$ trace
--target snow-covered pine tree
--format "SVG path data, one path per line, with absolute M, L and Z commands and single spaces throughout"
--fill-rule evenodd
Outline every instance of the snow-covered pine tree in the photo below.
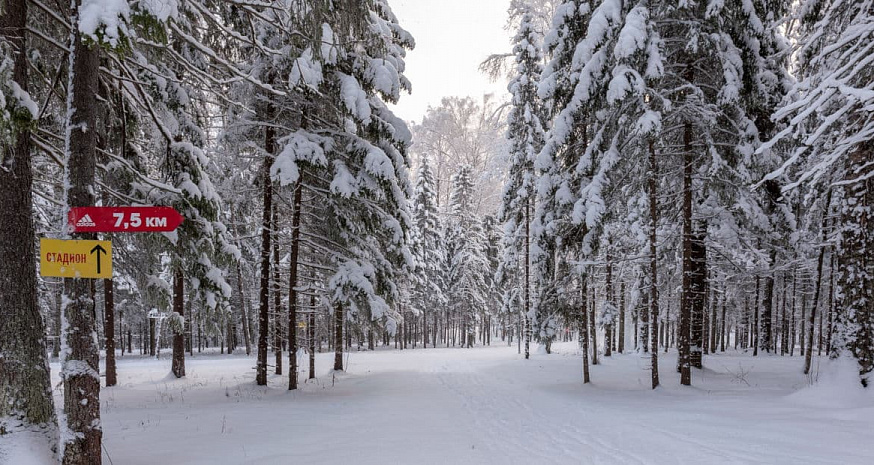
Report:
M 831 357 L 850 356 L 858 362 L 861 384 L 867 385 L 874 366 L 874 327 L 871 316 L 874 312 L 874 265 L 870 259 L 874 241 L 870 225 L 874 191 L 874 120 L 870 117 L 874 96 L 869 90 L 874 74 L 872 66 L 874 41 L 874 4 L 869 0 L 855 2 L 811 0 L 800 3 L 795 12 L 799 27 L 794 31 L 799 50 L 799 81 L 784 104 L 773 116 L 787 127 L 762 148 L 762 152 L 782 140 L 792 138 L 796 146 L 782 166 L 767 176 L 765 182 L 789 174 L 793 180 L 784 191 L 806 183 L 821 195 L 833 184 L 838 202 L 840 221 L 837 255 L 838 288 L 835 318 L 835 336 Z
M 504 186 L 503 204 L 499 215 L 504 222 L 505 238 L 504 244 L 509 260 L 521 262 L 521 283 L 523 303 L 522 307 L 525 336 L 525 358 L 528 359 L 532 324 L 539 325 L 548 319 L 545 314 L 535 316 L 534 308 L 547 312 L 543 305 L 532 305 L 532 282 L 531 225 L 535 207 L 536 181 L 534 162 L 543 146 L 544 137 L 542 104 L 537 94 L 537 88 L 542 68 L 541 41 L 533 25 L 534 13 L 526 7 L 521 16 L 518 31 L 513 40 L 516 68 L 516 73 L 508 88 L 512 99 L 508 122 L 507 138 L 510 144 L 508 176 Z M 551 268 L 550 263 L 554 257 L 548 253 L 544 253 L 536 258 L 541 263 L 536 268 L 546 274 Z M 538 334 L 550 344 L 552 335 Z M 516 263 L 503 263 L 504 268 L 513 268 Z M 545 282 L 554 281 L 545 275 L 541 280 Z

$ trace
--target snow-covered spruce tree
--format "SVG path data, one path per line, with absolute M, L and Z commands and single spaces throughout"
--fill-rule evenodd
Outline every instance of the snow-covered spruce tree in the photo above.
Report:
M 784 139 L 792 139 L 796 146 L 784 164 L 765 178 L 766 182 L 788 174 L 795 179 L 784 190 L 806 183 L 820 193 L 827 191 L 831 183 L 839 200 L 840 223 L 837 256 L 838 273 L 835 311 L 835 334 L 831 357 L 851 356 L 858 362 L 861 383 L 867 386 L 874 366 L 874 278 L 874 263 L 870 258 L 874 245 L 874 237 L 870 224 L 874 199 L 874 121 L 871 117 L 874 96 L 869 89 L 874 76 L 871 65 L 874 60 L 874 3 L 870 0 L 854 2 L 812 0 L 799 3 L 796 13 L 799 24 L 795 38 L 799 47 L 799 81 L 774 117 L 787 125 L 764 149 Z
M 480 219 L 473 212 L 474 196 L 474 185 L 471 168 L 463 165 L 451 180 L 451 188 L 444 237 L 446 241 L 446 282 L 449 307 L 452 317 L 461 330 L 461 347 L 473 347 L 477 313 L 485 307 L 488 290 L 486 278 L 490 268 L 485 254 L 486 250 L 485 237 Z
M 485 307 L 482 311 L 484 320 L 482 335 L 484 344 L 491 345 L 492 328 L 496 326 L 491 319 L 498 314 L 503 322 L 502 309 L 501 301 L 506 285 L 498 279 L 500 275 L 499 271 L 502 267 L 503 249 L 503 230 L 496 216 L 487 215 L 482 221 L 483 234 L 485 238 L 484 253 L 488 267 L 488 271 L 484 277 L 487 290 Z
M 538 81 L 542 71 L 540 47 L 540 40 L 533 24 L 534 17 L 531 11 L 526 11 L 521 17 L 518 31 L 513 40 L 514 44 L 513 51 L 516 57 L 516 75 L 507 87 L 512 97 L 508 123 L 507 137 L 510 145 L 508 177 L 504 187 L 503 200 L 500 216 L 504 222 L 506 255 L 510 261 L 520 260 L 522 264 L 521 284 L 523 303 L 523 317 L 525 336 L 525 358 L 529 359 L 529 348 L 531 336 L 531 325 L 540 323 L 546 318 L 536 318 L 533 309 L 531 291 L 532 285 L 531 226 L 534 209 L 536 178 L 534 160 L 542 148 L 544 138 L 542 105 L 537 94 Z M 544 262 L 553 259 L 547 253 L 538 258 Z M 549 345 L 552 335 L 541 334 L 539 338 L 545 338 Z M 513 267 L 515 263 L 505 263 L 503 267 Z M 541 268 L 549 267 L 546 263 Z
M 548 151 L 542 150 L 535 160 L 534 168 L 539 171 L 535 217 L 536 242 L 542 251 L 556 253 L 566 262 L 576 260 L 586 227 L 570 221 L 573 208 L 572 192 L 579 189 L 580 181 L 575 175 L 574 168 L 587 143 L 587 127 L 582 121 L 573 127 L 573 138 L 561 149 L 551 147 Z M 587 22 L 591 12 L 590 2 L 582 0 L 571 0 L 560 4 L 556 9 L 551 28 L 545 37 L 543 47 L 548 59 L 542 73 L 538 89 L 538 96 L 542 99 L 546 115 L 545 128 L 550 128 L 553 120 L 571 100 L 579 75 L 573 68 L 576 45 L 585 38 Z M 588 359 L 589 333 L 586 283 L 589 267 L 578 267 L 569 271 L 580 275 L 579 279 L 574 279 L 569 272 L 565 288 L 572 293 L 571 284 L 576 283 L 581 286 L 579 300 L 580 308 L 576 313 L 580 316 L 579 329 L 584 355 L 583 365 L 584 383 L 589 381 Z M 586 115 L 580 114 L 581 119 Z
M 765 125 L 757 126 L 756 121 L 763 112 L 755 107 L 779 100 L 780 90 L 785 81 L 776 71 L 779 67 L 777 57 L 770 55 L 780 51 L 771 27 L 759 18 L 759 11 L 765 12 L 764 6 L 737 2 L 705 4 L 682 2 L 678 4 L 658 3 L 650 13 L 662 41 L 664 74 L 655 87 L 657 96 L 672 104 L 662 110 L 662 138 L 669 153 L 682 153 L 682 186 L 676 186 L 682 193 L 683 290 L 679 318 L 678 346 L 679 354 L 678 364 L 682 385 L 691 383 L 691 365 L 699 365 L 702 341 L 707 285 L 705 262 L 708 248 L 742 234 L 741 228 L 710 224 L 709 218 L 732 219 L 734 206 L 739 203 L 748 207 L 747 216 L 755 216 L 765 201 L 752 198 L 742 178 L 752 171 L 751 156 L 758 144 L 759 132 L 772 130 Z M 783 207 L 773 206 L 774 218 L 785 217 Z M 755 246 L 745 242 L 746 249 L 755 254 Z M 711 228 L 720 233 L 713 237 Z M 767 244 L 770 251 L 775 245 Z
M 341 10 L 333 10 L 326 18 L 330 37 L 323 36 L 318 48 L 307 48 L 295 59 L 290 78 L 292 86 L 319 90 L 308 94 L 310 101 L 305 107 L 306 122 L 298 131 L 278 140 L 282 148 L 271 171 L 284 184 L 296 182 L 302 176 L 304 189 L 314 192 L 321 222 L 312 225 L 312 236 L 326 254 L 330 270 L 326 291 L 335 310 L 335 369 L 342 370 L 343 324 L 348 314 L 366 313 L 374 320 L 384 320 L 393 333 L 396 322 L 392 307 L 399 297 L 398 281 L 415 262 L 408 248 L 407 231 L 413 221 L 407 206 L 413 191 L 408 179 L 406 149 L 410 141 L 409 129 L 386 107 L 386 102 L 396 102 L 402 90 L 409 90 L 410 84 L 403 75 L 405 50 L 413 47 L 413 39 L 398 23 L 387 3 L 378 1 L 355 3 Z
M 28 67 L 26 55 L 27 0 L 6 1 L 0 12 L 0 141 L 0 210 L 13 219 L 0 224 L 0 248 L 4 257 L 0 264 L 0 443 L 28 443 L 23 436 L 29 434 L 41 435 L 40 450 L 31 452 L 49 458 L 55 445 L 57 427 L 50 386 L 49 371 L 44 342 L 44 323 L 37 304 L 37 289 L 32 211 L 33 180 L 30 135 L 38 110 L 28 94 Z
M 565 248 L 558 253 L 570 254 L 568 259 L 580 264 L 578 272 L 588 275 L 589 262 L 595 259 L 600 243 L 601 231 L 607 210 L 605 201 L 610 185 L 609 173 L 620 160 L 618 122 L 619 113 L 607 111 L 607 93 L 610 82 L 609 65 L 622 24 L 623 12 L 621 2 L 609 1 L 600 4 L 592 11 L 588 4 L 569 2 L 558 10 L 553 31 L 547 37 L 547 45 L 554 55 L 545 69 L 540 91 L 555 115 L 544 146 L 534 166 L 543 171 L 538 193 L 543 199 L 538 215 L 542 228 Z M 583 29 L 570 29 L 565 22 L 572 18 L 583 23 Z
M 441 265 L 445 259 L 445 242 L 443 241 L 438 209 L 436 202 L 436 195 L 434 177 L 428 158 L 424 158 L 420 166 L 416 177 L 412 211 L 413 218 L 418 235 L 418 242 L 415 252 L 420 268 L 420 278 L 417 283 L 416 294 L 419 306 L 424 312 L 423 316 L 426 328 L 429 313 L 432 317 L 432 343 L 436 348 L 437 333 L 436 329 L 440 309 L 444 308 L 447 300 L 444 294 L 445 285 Z M 426 331 L 424 337 L 427 348 L 428 335 Z
M 161 160 L 148 175 L 166 188 L 155 189 L 153 183 L 133 182 L 131 195 L 146 204 L 169 205 L 181 213 L 186 219 L 176 231 L 152 237 L 158 246 L 170 253 L 171 299 L 172 312 L 169 324 L 173 337 L 173 374 L 178 377 L 184 376 L 184 333 L 186 325 L 184 314 L 186 297 L 202 305 L 202 310 L 209 314 L 220 313 L 232 290 L 225 280 L 227 264 L 240 253 L 232 243 L 227 227 L 219 220 L 222 201 L 211 180 L 210 162 L 204 150 L 207 144 L 206 127 L 208 109 L 205 105 L 209 88 L 204 88 L 200 79 L 211 72 L 209 63 L 200 52 L 202 45 L 196 40 L 210 40 L 207 36 L 196 39 L 190 34 L 192 17 L 189 9 L 178 10 L 175 4 L 147 3 L 139 5 L 131 14 L 131 23 L 137 27 L 138 46 L 131 52 L 141 67 L 138 71 L 140 81 L 152 84 L 138 96 L 141 108 L 152 115 L 147 128 L 151 133 L 147 143 L 152 152 L 162 154 Z M 152 41 L 164 41 L 164 47 L 154 47 Z

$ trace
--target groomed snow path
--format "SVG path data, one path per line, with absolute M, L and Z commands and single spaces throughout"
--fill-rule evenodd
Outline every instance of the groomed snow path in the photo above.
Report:
M 650 391 L 649 360 L 631 353 L 602 360 L 602 365 L 592 367 L 592 385 L 581 385 L 581 361 L 574 344 L 561 344 L 553 355 L 535 354 L 526 362 L 513 347 L 357 352 L 348 355 L 348 373 L 331 374 L 333 354 L 317 355 L 318 380 L 302 383 L 299 391 L 287 392 L 287 376 L 271 375 L 268 388 L 254 385 L 254 359 L 242 356 L 204 355 L 187 358 L 187 378 L 177 380 L 169 377 L 169 353 L 161 360 L 127 357 L 119 359 L 119 386 L 101 391 L 105 450 L 104 463 L 125 464 L 426 464 L 618 463 L 623 464 L 716 463 L 874 464 L 874 397 L 867 394 L 846 396 L 840 389 L 808 388 L 807 378 L 799 373 L 803 359 L 741 354 L 707 356 L 705 370 L 693 370 L 693 388 L 679 387 L 674 354 L 661 354 L 663 387 Z

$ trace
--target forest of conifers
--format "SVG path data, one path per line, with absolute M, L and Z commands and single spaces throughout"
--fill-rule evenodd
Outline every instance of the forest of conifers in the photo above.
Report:
M 63 463 L 96 463 L 101 455 L 100 388 L 116 384 L 116 357 L 170 351 L 174 376 L 185 377 L 185 357 L 210 347 L 256 355 L 255 383 L 266 385 L 268 372 L 288 374 L 288 389 L 298 388 L 297 350 L 336 352 L 334 370 L 344 370 L 343 351 L 513 344 L 528 358 L 532 344 L 579 341 L 585 383 L 599 358 L 634 350 L 650 357 L 653 388 L 674 375 L 686 386 L 711 352 L 733 350 L 806 357 L 798 369 L 810 372 L 813 356 L 853 359 L 865 386 L 874 367 L 874 65 L 874 2 L 870 0 L 728 0 L 720 1 L 600 0 L 511 1 L 512 52 L 491 56 L 482 69 L 511 78 L 508 98 L 448 98 L 411 125 L 395 116 L 392 105 L 414 88 L 404 75 L 406 54 L 416 44 L 384 0 L 72 0 L 5 0 L 0 7 L 3 57 L 0 66 L 0 213 L 0 435 L 35 428 L 60 441 Z M 71 206 L 172 206 L 186 219 L 174 233 L 75 233 L 66 224 Z M 112 240 L 114 275 L 104 279 L 40 277 L 39 238 Z M 63 413 L 52 405 L 48 359 L 62 359 Z M 671 349 L 679 353 L 677 366 L 659 366 L 658 354 Z

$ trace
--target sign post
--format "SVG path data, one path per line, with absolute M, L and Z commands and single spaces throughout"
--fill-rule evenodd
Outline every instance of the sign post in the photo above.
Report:
M 185 220 L 173 207 L 157 206 L 124 206 L 122 207 L 72 207 L 68 213 L 69 232 L 80 233 L 146 232 L 172 232 Z M 63 240 L 42 238 L 40 242 L 40 275 L 45 276 L 75 278 L 112 279 L 112 245 L 110 241 L 79 240 Z
M 100 279 L 112 277 L 112 246 L 110 241 L 80 240 L 64 240 L 41 238 L 40 243 L 40 274 L 44 276 L 74 278 L 89 278 Z
M 72 232 L 81 233 L 143 232 L 172 232 L 185 220 L 173 207 L 155 206 L 126 206 L 124 207 L 77 207 L 71 208 L 68 214 L 68 224 Z

